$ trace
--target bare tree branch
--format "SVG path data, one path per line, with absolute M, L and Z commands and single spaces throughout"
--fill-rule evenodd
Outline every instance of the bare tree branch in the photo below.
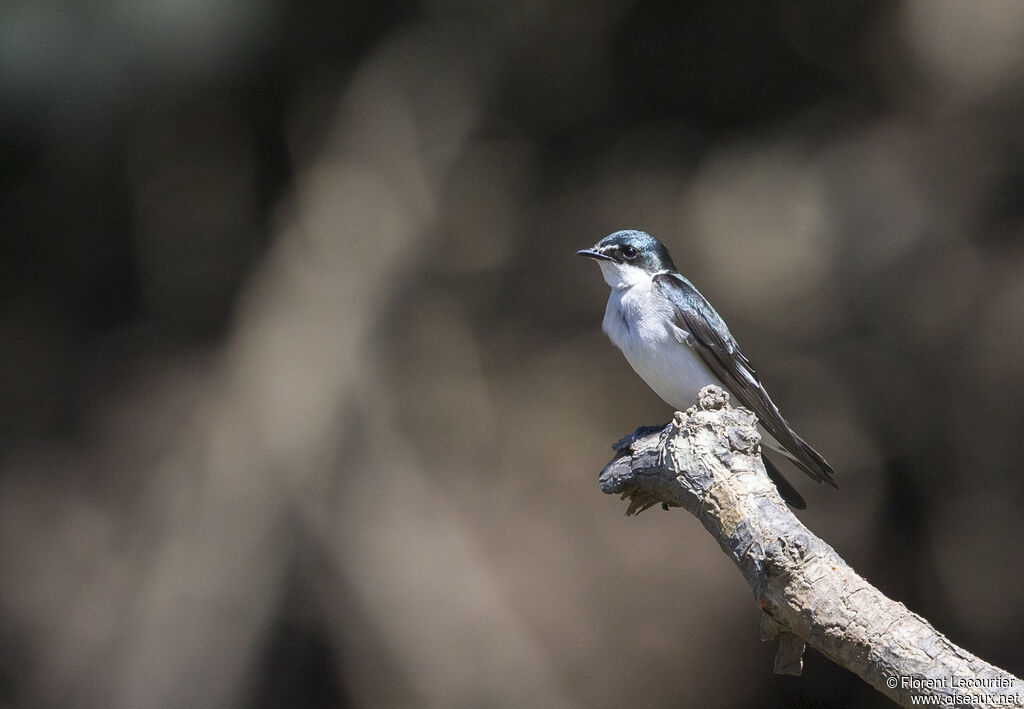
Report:
M 903 706 L 923 704 L 922 699 L 948 706 L 1019 706 L 1024 704 L 1024 682 L 953 644 L 920 616 L 887 597 L 854 572 L 832 548 L 809 531 L 786 507 L 763 469 L 755 416 L 745 409 L 729 407 L 727 393 L 711 385 L 700 392 L 699 405 L 679 414 L 663 429 L 641 429 L 614 445 L 618 455 L 600 473 L 602 491 L 631 499 L 627 514 L 635 514 L 659 503 L 666 507 L 684 507 L 696 516 L 742 572 L 762 608 L 762 639 L 780 639 L 775 668 L 776 673 L 800 674 L 805 642 Z

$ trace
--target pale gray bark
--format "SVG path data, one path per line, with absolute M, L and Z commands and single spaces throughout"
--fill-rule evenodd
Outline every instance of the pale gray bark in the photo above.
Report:
M 667 507 L 684 507 L 696 516 L 742 572 L 764 612 L 761 625 L 762 639 L 780 639 L 775 672 L 799 675 L 805 643 L 856 674 L 902 706 L 912 706 L 915 697 L 937 697 L 941 705 L 1014 706 L 1024 705 L 1024 682 L 953 644 L 920 616 L 887 597 L 854 572 L 832 548 L 809 531 L 787 508 L 763 469 L 755 416 L 745 409 L 729 407 L 727 393 L 711 385 L 702 390 L 698 405 L 676 416 L 664 429 L 643 428 L 614 445 L 618 455 L 602 470 L 600 481 L 603 491 L 631 499 L 627 514 L 635 514 L 659 503 Z

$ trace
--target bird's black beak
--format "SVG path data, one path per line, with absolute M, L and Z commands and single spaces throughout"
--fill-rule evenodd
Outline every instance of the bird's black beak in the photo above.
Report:
M 616 259 L 608 255 L 594 249 L 583 249 L 576 252 L 576 255 L 584 256 L 598 260 L 605 260 L 617 263 Z

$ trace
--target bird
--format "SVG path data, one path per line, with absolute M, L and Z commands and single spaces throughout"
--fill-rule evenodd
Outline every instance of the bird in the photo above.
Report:
M 700 389 L 710 384 L 719 386 L 757 415 L 763 445 L 780 453 L 815 481 L 837 487 L 834 470 L 820 454 L 803 440 L 784 419 L 721 316 L 688 279 L 679 273 L 666 247 L 649 233 L 636 230 L 620 230 L 602 239 L 591 248 L 579 250 L 576 254 L 596 260 L 611 291 L 601 326 L 611 341 L 620 349 L 633 369 L 663 401 L 680 411 L 696 403 Z M 796 509 L 806 509 L 806 501 L 763 453 L 763 466 L 784 500 Z

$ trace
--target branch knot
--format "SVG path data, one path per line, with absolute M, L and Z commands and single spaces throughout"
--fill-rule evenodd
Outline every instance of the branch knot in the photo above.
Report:
M 729 394 L 718 386 L 710 385 L 705 387 L 699 392 L 698 401 L 698 406 L 701 410 L 710 411 L 715 411 L 730 408 L 729 403 Z

